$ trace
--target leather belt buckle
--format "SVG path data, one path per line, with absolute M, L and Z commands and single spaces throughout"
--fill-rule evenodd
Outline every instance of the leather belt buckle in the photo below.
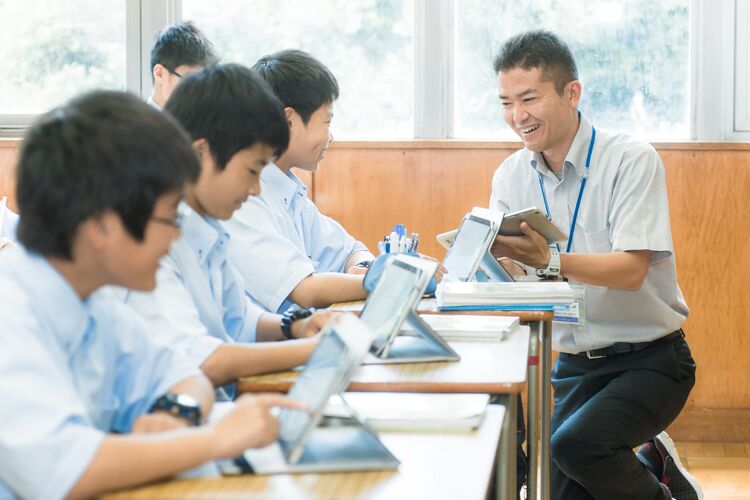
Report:
M 585 351 L 587 359 L 599 359 L 607 357 L 604 355 L 595 355 L 591 353 L 598 351 L 596 350 Z

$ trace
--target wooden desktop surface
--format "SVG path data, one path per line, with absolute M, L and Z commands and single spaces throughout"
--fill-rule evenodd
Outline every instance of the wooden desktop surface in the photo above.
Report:
M 504 341 L 480 342 L 450 342 L 451 347 L 461 356 L 461 361 L 378 365 L 363 365 L 355 375 L 347 391 L 473 393 L 496 394 L 514 394 L 522 392 L 526 380 L 529 339 L 529 327 L 521 326 Z M 243 378 L 238 383 L 239 392 L 287 392 L 298 376 L 299 371 L 288 371 L 279 373 Z
M 417 308 L 418 313 L 423 314 L 460 314 L 490 316 L 514 316 L 519 317 L 520 321 L 525 323 L 529 322 L 550 321 L 553 319 L 553 312 L 540 310 L 538 311 L 438 311 L 436 298 L 427 298 L 421 300 Z M 364 305 L 365 301 L 353 301 L 333 304 L 329 308 L 330 310 L 346 312 L 360 313 Z
M 152 485 L 105 496 L 106 499 L 212 499 L 275 499 L 284 500 L 305 499 L 360 498 L 389 500 L 422 498 L 483 499 L 488 493 L 505 408 L 491 404 L 479 429 L 472 433 L 392 432 L 380 432 L 381 440 L 401 462 L 399 469 L 394 471 L 258 476 L 248 475 L 233 477 L 219 477 L 215 471 L 208 477 L 170 480 Z

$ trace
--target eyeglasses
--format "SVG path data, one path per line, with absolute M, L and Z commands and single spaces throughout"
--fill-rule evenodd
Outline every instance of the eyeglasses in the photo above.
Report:
M 176 76 L 181 79 L 186 75 L 181 74 L 174 70 L 168 69 L 168 72 Z
M 150 216 L 149 220 L 162 224 L 171 226 L 177 229 L 181 228 L 183 220 L 183 215 L 180 213 L 178 213 L 173 220 L 168 218 L 157 216 Z

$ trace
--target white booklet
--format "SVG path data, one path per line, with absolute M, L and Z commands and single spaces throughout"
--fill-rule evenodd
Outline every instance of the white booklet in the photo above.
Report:
M 509 283 L 487 282 L 443 282 L 439 285 L 436 295 L 438 307 L 491 304 L 545 304 L 572 303 L 575 299 L 574 291 L 567 282 L 521 282 Z
M 453 315 L 447 314 L 423 314 L 419 316 L 437 333 L 445 340 L 452 341 L 503 341 L 519 327 L 519 318 L 514 316 L 498 316 L 457 314 Z
M 348 405 L 354 409 L 358 415 L 379 431 L 468 432 L 477 428 L 481 423 L 489 401 L 489 394 L 440 394 L 418 393 L 360 393 L 348 392 L 331 397 L 324 412 L 326 416 L 344 416 L 347 410 L 340 397 L 343 397 Z

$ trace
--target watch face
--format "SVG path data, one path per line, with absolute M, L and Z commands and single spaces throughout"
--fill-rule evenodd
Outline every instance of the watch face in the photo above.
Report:
M 176 403 L 182 406 L 192 408 L 199 408 L 200 406 L 197 400 L 191 396 L 183 394 L 176 394 Z

